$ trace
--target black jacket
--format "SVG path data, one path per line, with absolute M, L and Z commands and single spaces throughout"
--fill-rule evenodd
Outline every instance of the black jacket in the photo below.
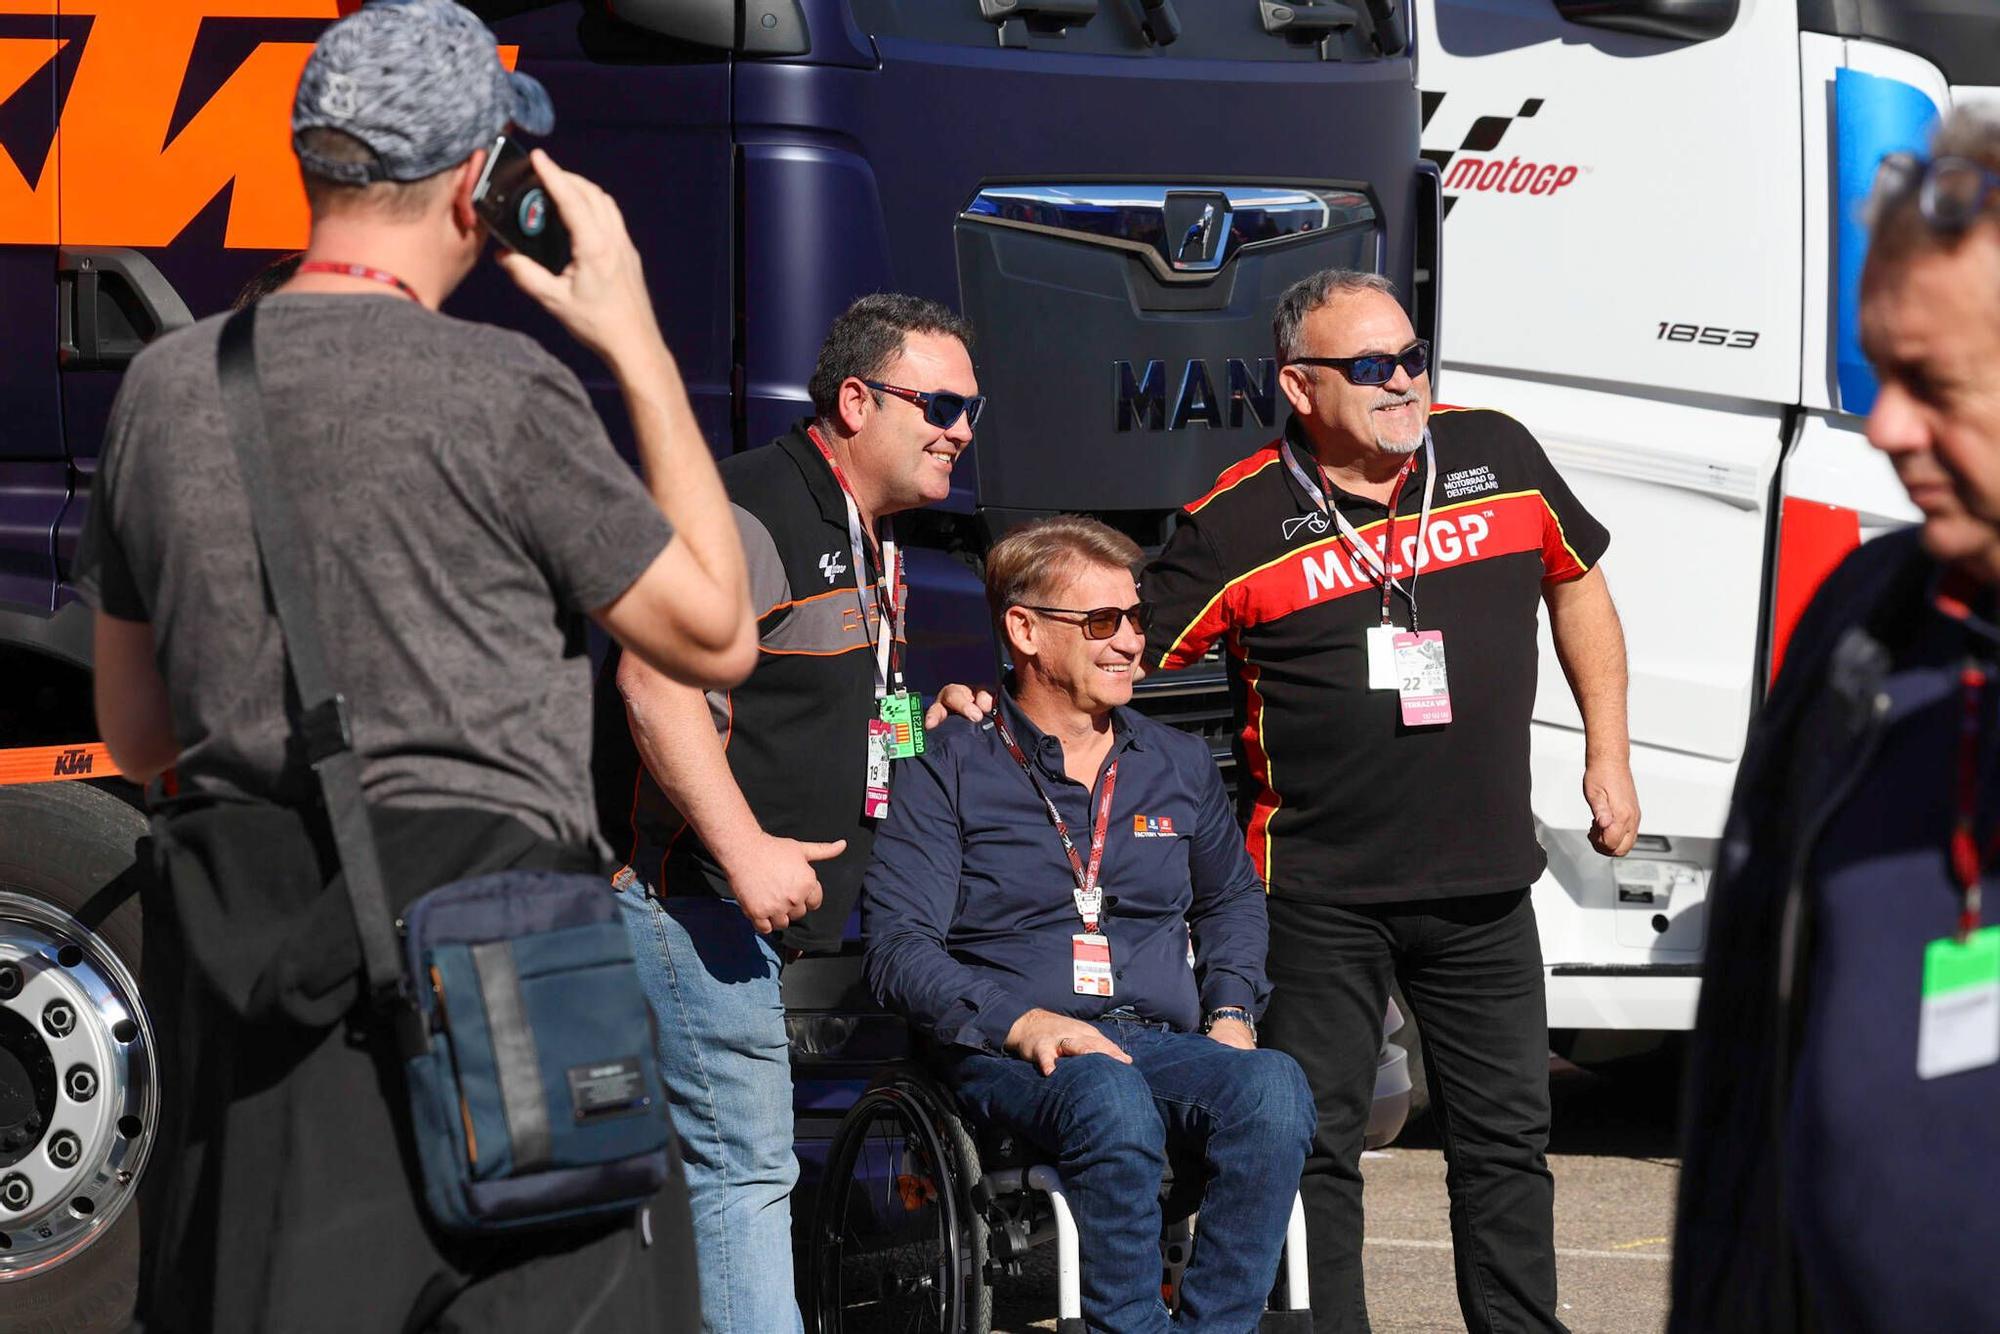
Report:
M 1669 1334 L 1786 1334 L 1814 1327 L 1798 1279 L 1783 1197 L 1785 1120 L 1808 995 L 1814 932 L 1806 875 L 1817 840 L 1879 740 L 1884 683 L 1897 650 L 1918 632 L 1938 566 L 1920 549 L 1915 529 L 1866 543 L 1835 570 L 1812 600 L 1793 635 L 1780 676 L 1751 731 L 1724 834 L 1716 880 L 1709 896 L 1710 927 L 1683 1114 L 1685 1142 L 1674 1250 Z

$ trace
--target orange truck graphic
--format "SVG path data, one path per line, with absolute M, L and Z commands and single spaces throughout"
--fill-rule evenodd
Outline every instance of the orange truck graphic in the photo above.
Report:
M 58 60 L 75 60 L 75 73 L 60 110 L 55 138 L 41 162 L 18 162 L 0 148 L 0 244 L 149 247 L 166 246 L 225 189 L 230 192 L 224 245 L 233 249 L 298 249 L 307 241 L 308 214 L 289 137 L 287 112 L 311 44 L 305 41 L 261 42 L 169 140 L 168 134 L 202 23 L 212 20 L 333 20 L 359 7 L 361 0 L 0 0 L 0 15 L 90 20 L 81 52 L 66 51 L 73 39 L 62 37 L 0 37 L 0 103 L 20 92 Z M 519 52 L 509 46 L 501 54 L 511 68 Z

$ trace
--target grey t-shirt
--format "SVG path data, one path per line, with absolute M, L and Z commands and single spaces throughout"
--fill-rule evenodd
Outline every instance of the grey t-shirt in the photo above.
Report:
M 267 297 L 258 308 L 257 353 L 271 444 L 301 517 L 330 667 L 349 703 L 371 804 L 496 809 L 574 847 L 598 846 L 588 772 L 590 675 L 579 615 L 614 602 L 655 559 L 671 536 L 666 520 L 612 446 L 574 375 L 526 336 L 449 318 L 393 296 L 311 294 Z M 83 600 L 115 617 L 151 622 L 181 751 L 176 773 L 183 789 L 296 803 L 312 799 L 314 779 L 289 741 L 281 640 L 265 594 L 216 378 L 220 316 L 159 340 L 132 362 L 113 409 L 74 581 Z

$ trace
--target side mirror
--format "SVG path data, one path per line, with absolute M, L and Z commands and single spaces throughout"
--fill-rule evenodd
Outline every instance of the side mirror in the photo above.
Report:
M 750 55 L 768 56 L 805 55 L 810 49 L 809 35 L 800 0 L 605 0 L 605 8 L 614 18 L 633 27 L 690 44 Z
M 1584 26 L 1690 42 L 1706 41 L 1724 35 L 1733 25 L 1739 12 L 1739 0 L 1552 0 L 1562 19 Z

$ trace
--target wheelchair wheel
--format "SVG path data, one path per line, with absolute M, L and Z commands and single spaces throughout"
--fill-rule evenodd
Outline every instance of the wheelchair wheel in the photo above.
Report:
M 985 1221 L 973 1200 L 980 1170 L 976 1147 L 942 1095 L 922 1081 L 900 1077 L 867 1090 L 845 1116 L 830 1146 L 826 1173 L 814 1208 L 810 1265 L 819 1334 L 989 1334 L 992 1296 L 986 1284 L 987 1238 Z

